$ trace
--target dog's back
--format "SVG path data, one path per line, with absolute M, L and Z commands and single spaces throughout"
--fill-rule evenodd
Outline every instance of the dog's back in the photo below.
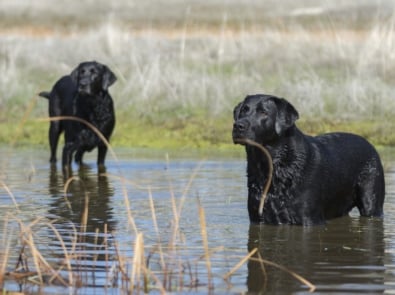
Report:
M 336 174 L 342 173 L 342 170 L 347 170 L 349 175 L 349 171 L 357 171 L 369 161 L 373 159 L 379 160 L 379 156 L 375 148 L 364 138 L 355 134 L 339 132 L 317 135 L 316 137 L 307 137 L 311 139 L 309 141 L 315 152 L 316 148 L 320 155 L 321 161 L 326 161 L 325 166 L 326 168 L 335 170 Z M 380 164 L 381 171 L 382 170 L 381 163 Z
M 314 185 L 321 186 L 323 201 L 327 203 L 324 205 L 326 218 L 331 218 L 344 215 L 352 207 L 356 205 L 361 212 L 361 216 L 382 216 L 385 193 L 384 173 L 380 158 L 375 148 L 366 140 L 362 137 L 354 134 L 344 133 L 329 133 L 319 136 L 310 138 L 313 153 L 317 159 L 313 161 L 317 167 L 317 174 L 309 173 L 312 177 L 314 181 Z M 355 199 L 348 199 L 350 202 L 349 208 L 344 207 L 345 195 L 353 195 Z M 343 203 L 343 207 L 338 205 Z
M 60 78 L 55 84 L 50 92 L 44 91 L 39 93 L 40 96 L 49 99 L 49 116 L 59 116 L 72 115 L 72 99 L 76 96 L 77 92 L 77 88 L 75 84 L 71 78 L 69 74 Z

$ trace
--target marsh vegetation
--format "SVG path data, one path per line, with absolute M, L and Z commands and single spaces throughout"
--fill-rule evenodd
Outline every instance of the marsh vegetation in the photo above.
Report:
M 303 229 L 249 227 L 245 205 L 245 188 L 243 151 L 231 143 L 232 110 L 234 106 L 248 94 L 263 92 L 285 97 L 301 112 L 300 128 L 311 134 L 335 130 L 352 131 L 367 137 L 377 145 L 394 145 L 395 18 L 393 1 L 287 0 L 141 1 L 61 1 L 54 5 L 52 1 L 0 0 L 0 144 L 0 194 L 2 214 L 0 221 L 0 287 L 4 292 L 18 290 L 30 294 L 58 292 L 95 293 L 97 287 L 120 293 L 211 291 L 236 292 L 271 290 L 287 285 L 291 291 L 306 291 L 314 288 L 306 279 L 313 279 L 321 290 L 360 292 L 369 286 L 378 290 L 390 289 L 393 278 L 393 219 L 387 218 L 386 223 L 352 218 L 336 221 L 325 228 Z M 59 77 L 69 73 L 82 60 L 97 60 L 108 65 L 117 75 L 118 81 L 111 89 L 117 113 L 117 124 L 111 143 L 118 148 L 162 147 L 160 156 L 145 158 L 134 150 L 120 161 L 110 158 L 108 172 L 99 176 L 87 166 L 66 182 L 56 171 L 49 171 L 47 145 L 47 101 L 37 97 L 38 91 L 49 90 Z M 386 161 L 389 185 L 388 196 L 394 196 L 394 166 L 392 154 Z M 209 148 L 210 161 L 201 163 L 207 152 L 190 157 L 195 148 Z M 386 212 L 394 212 L 394 204 L 389 202 Z M 168 149 L 177 154 L 177 159 L 169 158 Z M 332 273 L 338 280 L 328 280 L 327 273 Z M 221 157 L 230 153 L 231 157 L 222 162 Z M 30 147 L 21 152 L 15 146 Z
M 25 116 L 29 123 L 19 142 L 46 143 L 46 122 L 37 123 L 34 118 L 47 116 L 47 103 L 35 97 L 39 91 L 49 89 L 60 76 L 69 73 L 80 61 L 94 59 L 109 65 L 120 79 L 112 89 L 119 121 L 113 144 L 132 146 L 216 146 L 229 144 L 233 106 L 248 93 L 272 93 L 289 99 L 301 113 L 301 124 L 310 134 L 333 130 L 354 130 L 382 145 L 394 144 L 392 131 L 395 101 L 393 97 L 395 70 L 393 1 L 332 1 L 328 3 L 324 1 L 239 1 L 151 1 L 143 4 L 126 1 L 116 1 L 112 3 L 82 1 L 76 10 L 73 2 L 60 3 L 54 7 L 49 1 L 43 0 L 32 3 L 4 0 L 0 6 L 0 12 L 2 25 L 0 55 L 1 66 L 0 95 L 2 131 L 2 142 L 9 142 L 15 123 Z

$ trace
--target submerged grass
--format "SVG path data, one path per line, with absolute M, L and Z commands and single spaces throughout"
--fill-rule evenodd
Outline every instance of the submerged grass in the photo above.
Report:
M 0 292 L 8 292 L 5 286 L 8 281 L 14 281 L 19 284 L 22 294 L 31 294 L 31 286 L 37 286 L 39 293 L 46 292 L 46 288 L 57 286 L 70 289 L 73 294 L 78 294 L 79 290 L 86 287 L 94 287 L 117 290 L 123 294 L 139 294 L 159 291 L 160 293 L 205 290 L 210 294 L 215 288 L 212 258 L 213 254 L 227 250 L 222 248 L 210 248 L 206 223 L 205 211 L 198 198 L 198 215 L 200 227 L 201 245 L 198 250 L 202 255 L 190 258 L 183 253 L 188 244 L 182 237 L 180 219 L 184 206 L 189 206 L 186 200 L 193 182 L 200 168 L 199 164 L 192 173 L 179 198 L 175 196 L 171 180 L 169 180 L 170 200 L 173 215 L 168 222 L 172 226 L 166 237 L 159 229 L 154 199 L 150 187 L 146 187 L 154 229 L 157 237 L 155 243 L 146 243 L 145 238 L 151 235 L 138 229 L 131 209 L 130 198 L 125 184 L 130 181 L 123 177 L 107 174 L 100 174 L 99 177 L 116 178 L 123 184 L 123 198 L 128 230 L 126 234 L 130 235 L 133 243 L 125 245 L 118 241 L 115 233 L 108 230 L 108 224 L 104 224 L 102 229 L 96 228 L 92 239 L 93 232 L 86 229 L 92 228 L 89 222 L 91 196 L 89 189 L 80 176 L 72 176 L 68 178 L 68 174 L 64 174 L 63 198 L 69 210 L 73 211 L 69 198 L 72 185 L 76 183 L 84 190 L 80 196 L 83 205 L 78 221 L 61 220 L 69 224 L 66 232 L 59 227 L 59 219 L 49 216 L 36 216 L 34 220 L 26 222 L 19 217 L 20 210 L 14 196 L 5 183 L 1 181 L 1 186 L 9 195 L 15 205 L 15 212 L 9 212 L 3 216 L 1 221 L 4 225 L 0 247 Z M 313 291 L 314 287 L 310 282 L 284 267 L 263 259 L 255 255 L 256 249 L 244 257 L 240 257 L 240 262 L 229 271 L 224 268 L 223 282 L 231 289 L 230 279 L 241 265 L 251 259 L 276 267 L 289 273 Z M 52 241 L 43 243 L 42 237 L 51 236 Z M 97 285 L 98 276 L 103 277 L 104 272 L 105 281 Z M 94 126 L 87 124 L 101 138 L 101 134 Z M 108 142 L 104 141 L 110 151 L 114 153 Z M 52 120 L 70 119 L 71 118 L 57 117 Z M 202 272 L 200 265 L 207 270 Z M 113 157 L 117 161 L 115 153 Z
M 72 1 L 64 2 L 58 11 L 48 0 L 37 1 L 33 4 L 5 0 L 0 6 L 2 28 L 0 32 L 0 143 L 22 145 L 38 144 L 47 146 L 48 123 L 38 119 L 47 117 L 47 101 L 35 97 L 40 90 L 48 90 L 60 76 L 69 73 L 80 61 L 95 59 L 108 65 L 118 75 L 118 81 L 111 90 L 116 105 L 117 125 L 111 142 L 113 146 L 146 147 L 167 147 L 233 149 L 231 141 L 232 112 L 234 105 L 248 94 L 263 92 L 285 97 L 294 104 L 301 114 L 300 128 L 310 134 L 342 130 L 361 134 L 377 145 L 395 145 L 395 138 L 393 118 L 395 106 L 393 79 L 395 75 L 394 37 L 395 17 L 386 8 L 390 1 L 370 2 L 366 5 L 355 6 L 354 17 L 349 17 L 349 8 L 356 1 L 336 1 L 330 5 L 325 1 L 317 1 L 319 14 L 306 13 L 306 3 L 291 1 L 249 1 L 249 5 L 234 1 L 211 1 L 201 5 L 197 0 L 187 7 L 177 0 L 165 2 L 173 9 L 161 9 L 161 1 L 141 1 L 131 6 L 130 1 L 100 1 L 100 5 L 90 6 L 79 2 L 79 15 Z M 4 225 L 0 245 L 0 289 L 4 288 L 5 281 L 12 280 L 26 286 L 37 285 L 39 290 L 54 284 L 77 290 L 96 281 L 96 270 L 101 269 L 105 274 L 104 288 L 116 288 L 124 293 L 169 292 L 203 290 L 211 293 L 216 287 L 212 272 L 212 255 L 225 249 L 211 249 L 207 237 L 204 208 L 199 206 L 201 246 L 199 257 L 185 257 L 181 251 L 187 246 L 180 232 L 180 217 L 190 183 L 186 187 L 181 197 L 176 197 L 169 180 L 172 209 L 171 232 L 167 236 L 159 230 L 154 200 L 151 191 L 147 190 L 156 237 L 156 243 L 149 243 L 148 234 L 138 230 L 132 212 L 126 187 L 123 192 L 128 224 L 134 243 L 125 252 L 123 246 L 106 227 L 96 232 L 94 245 L 103 255 L 104 267 L 95 255 L 91 255 L 85 242 L 90 193 L 85 194 L 85 208 L 78 224 L 71 223 L 67 237 L 56 228 L 56 221 L 43 217 L 27 222 L 18 217 L 18 204 L 4 181 L 0 183 L 15 204 L 15 212 L 1 216 Z M 241 265 L 252 259 L 290 273 L 313 290 L 312 285 L 284 267 L 266 261 L 253 251 L 239 257 L 241 263 L 224 272 L 223 279 L 226 284 Z M 56 238 L 57 250 L 43 251 L 39 238 L 43 231 L 50 231 Z M 91 270 L 83 267 L 87 260 L 94 266 Z M 70 182 L 84 182 L 76 177 Z M 94 7 L 96 13 L 85 13 Z M 196 271 L 202 265 L 205 273 Z M 371 18 L 372 7 L 376 14 Z M 121 178 L 125 185 L 129 180 Z M 67 185 L 64 194 L 67 199 Z
M 217 287 L 213 279 L 212 267 L 217 267 L 216 276 L 219 268 L 211 261 L 214 254 L 227 250 L 222 248 L 210 248 L 207 232 L 205 211 L 199 202 L 198 209 L 202 245 L 197 251 L 202 254 L 197 257 L 186 257 L 182 250 L 189 245 L 183 240 L 180 230 L 180 216 L 185 205 L 185 198 L 196 174 L 201 169 L 197 166 L 180 198 L 171 194 L 171 201 L 173 209 L 172 227 L 168 238 L 160 231 L 157 222 L 157 213 L 153 196 L 148 188 L 150 208 L 157 238 L 155 243 L 145 243 L 148 234 L 137 229 L 129 205 L 129 197 L 125 189 L 124 200 L 133 244 L 122 247 L 112 232 L 108 232 L 106 224 L 101 230 L 97 229 L 94 239 L 87 240 L 92 233 L 87 232 L 89 208 L 89 192 L 86 190 L 84 205 L 79 223 L 72 223 L 67 233 L 61 232 L 57 225 L 58 220 L 42 216 L 28 222 L 21 220 L 17 214 L 7 214 L 2 217 L 4 224 L 1 247 L 0 290 L 7 292 L 4 286 L 6 282 L 14 281 L 21 285 L 21 294 L 30 294 L 35 285 L 39 294 L 54 286 L 69 288 L 75 294 L 85 287 L 95 287 L 95 281 L 99 281 L 98 275 L 106 278 L 96 287 L 111 290 L 117 289 L 122 294 L 137 294 L 155 292 L 181 292 L 198 291 L 213 292 Z M 251 259 L 284 270 L 314 291 L 314 286 L 308 281 L 284 267 L 258 257 L 255 250 L 240 258 L 240 262 L 230 270 L 224 268 L 223 283 L 231 291 L 230 279 L 244 263 Z M 68 185 L 72 182 L 84 182 L 76 176 L 66 181 L 63 197 L 68 198 Z M 42 245 L 41 235 L 51 235 L 53 240 L 50 244 Z M 99 262 L 98 255 L 102 256 Z

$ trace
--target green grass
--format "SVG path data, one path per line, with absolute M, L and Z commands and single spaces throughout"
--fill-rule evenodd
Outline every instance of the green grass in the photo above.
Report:
M 224 151 L 234 151 L 241 150 L 240 146 L 234 145 L 231 136 L 231 131 L 233 122 L 230 115 L 230 118 L 206 119 L 202 117 L 195 117 L 184 120 L 169 120 L 160 124 L 154 123 L 147 120 L 133 122 L 124 118 L 119 118 L 117 125 L 111 140 L 111 146 L 116 147 L 123 147 L 165 149 L 194 149 Z M 395 128 L 393 120 L 371 121 L 345 120 L 335 121 L 331 120 L 303 119 L 296 123 L 306 134 L 315 135 L 323 133 L 340 131 L 356 133 L 366 138 L 377 146 L 395 146 L 395 133 L 389 131 Z M 0 144 L 12 144 L 20 146 L 39 145 L 49 148 L 47 138 L 49 122 L 34 119 L 30 119 L 23 123 L 14 122 L 6 123 L 0 123 Z
M 0 6 L 0 144 L 19 146 L 40 145 L 49 154 L 47 134 L 49 122 L 41 119 L 48 117 L 48 101 L 37 97 L 38 91 L 49 90 L 59 77 L 72 71 L 81 61 L 94 59 L 106 64 L 116 73 L 118 80 L 110 90 L 115 102 L 117 122 L 111 141 L 112 146 L 186 150 L 195 149 L 244 156 L 243 148 L 232 143 L 231 135 L 233 107 L 249 93 L 270 93 L 287 98 L 298 109 L 301 119 L 296 123 L 305 133 L 313 135 L 334 131 L 354 132 L 364 136 L 378 146 L 395 146 L 394 124 L 395 106 L 394 82 L 395 72 L 395 21 L 393 1 L 353 0 L 278 1 L 236 0 L 186 1 L 177 0 L 127 1 L 61 1 L 55 6 L 51 0 L 24 1 L 2 0 Z M 2 273 L 8 260 L 3 259 Z M 179 220 L 175 213 L 173 225 Z M 0 287 L 3 282 L 0 270 Z M 36 245 L 28 244 L 34 250 Z
M 232 146 L 230 135 L 233 107 L 249 93 L 271 93 L 290 100 L 300 113 L 300 124 L 313 134 L 329 131 L 347 130 L 364 135 L 379 145 L 394 145 L 392 120 L 395 110 L 394 84 L 395 70 L 395 37 L 392 33 L 395 26 L 395 18 L 392 14 L 393 1 L 365 1 L 357 5 L 352 1 L 315 1 L 313 6 L 309 1 L 246 1 L 193 1 L 187 4 L 176 0 L 167 1 L 165 7 L 160 0 L 133 4 L 125 0 L 112 3 L 100 1 L 94 6 L 81 2 L 77 12 L 72 0 L 55 8 L 46 0 L 37 1 L 34 5 L 5 0 L 0 7 L 1 24 L 0 39 L 2 46 L 0 50 L 0 105 L 1 143 L 15 141 L 15 130 L 26 117 L 27 122 L 18 134 L 18 144 L 47 144 L 47 123 L 31 121 L 47 116 L 47 101 L 36 96 L 39 91 L 49 90 L 59 77 L 70 72 L 81 61 L 95 59 L 108 65 L 116 73 L 118 80 L 110 90 L 114 100 L 118 120 L 112 142 L 115 146 L 184 147 L 215 147 Z

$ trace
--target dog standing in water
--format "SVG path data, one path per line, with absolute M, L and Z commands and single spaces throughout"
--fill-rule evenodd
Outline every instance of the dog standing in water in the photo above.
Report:
M 233 142 L 245 145 L 247 156 L 248 202 L 248 210 L 251 223 L 282 224 L 312 225 L 323 224 L 327 220 L 346 215 L 356 206 L 362 216 L 382 217 L 385 192 L 384 174 L 382 164 L 375 148 L 363 138 L 357 135 L 346 133 L 329 133 L 314 137 L 305 135 L 296 127 L 295 122 L 299 116 L 297 111 L 289 102 L 284 99 L 269 95 L 258 94 L 248 96 L 234 108 Z M 265 184 L 268 179 L 268 160 L 257 147 L 244 144 L 244 139 L 252 140 L 266 148 L 271 155 L 273 166 L 273 174 L 269 190 L 264 202 L 263 213 L 259 213 L 259 206 Z
M 107 147 L 105 143 L 90 127 L 83 123 L 83 121 L 87 122 L 95 127 L 104 137 L 108 142 L 113 131 L 115 124 L 115 115 L 112 98 L 107 89 L 116 81 L 116 77 L 108 67 L 95 61 L 81 63 L 72 73 L 61 78 L 57 81 L 50 92 L 41 92 L 39 95 L 49 100 L 49 117 L 74 117 L 81 121 L 71 120 L 54 120 L 50 122 L 49 137 L 51 152 L 50 163 L 56 164 L 56 153 L 59 137 L 64 130 L 65 136 L 65 143 L 62 156 L 62 165 L 65 170 L 70 168 L 73 155 L 75 154 L 75 162 L 82 165 L 83 155 L 86 151 L 90 151 L 98 146 L 98 154 L 97 163 L 100 168 L 104 168 L 105 157 L 107 152 Z

